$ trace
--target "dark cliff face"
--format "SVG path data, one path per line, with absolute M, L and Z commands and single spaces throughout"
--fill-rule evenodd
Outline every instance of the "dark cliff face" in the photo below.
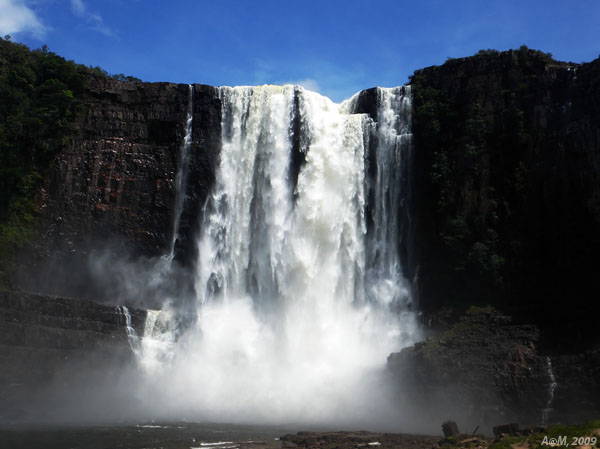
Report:
M 512 325 L 510 318 L 489 309 L 472 308 L 470 313 L 440 336 L 393 354 L 388 359 L 388 368 L 395 376 L 401 389 L 401 399 L 421 406 L 417 408 L 431 419 L 441 421 L 451 416 L 461 422 L 462 427 L 473 428 L 480 424 L 482 432 L 490 432 L 492 426 L 500 422 L 516 421 L 529 424 L 539 424 L 548 398 L 548 379 L 544 359 L 537 354 L 536 347 L 541 332 L 533 325 Z
M 542 346 L 547 352 L 574 351 L 597 343 L 595 312 L 600 295 L 597 255 L 600 250 L 600 215 L 599 210 L 600 174 L 600 60 L 581 65 L 558 63 L 542 53 L 523 48 L 517 51 L 488 52 L 417 71 L 412 79 L 414 101 L 413 126 L 415 149 L 414 201 L 416 225 L 415 249 L 421 307 L 428 310 L 472 304 L 494 304 L 510 312 L 517 320 L 536 323 L 542 329 Z
M 559 63 L 542 53 L 522 48 L 518 51 L 488 52 L 417 71 L 412 78 L 414 151 L 411 211 L 413 263 L 408 265 L 407 275 L 415 274 L 420 309 L 439 317 L 474 304 L 493 305 L 514 317 L 513 323 L 493 312 L 468 317 L 437 337 L 389 357 L 388 365 L 400 387 L 410 385 L 413 390 L 400 393 L 429 411 L 428 419 L 445 419 L 444 414 L 477 424 L 515 420 L 540 425 L 545 408 L 550 420 L 577 421 L 595 416 L 600 406 L 598 360 L 597 303 L 600 294 L 598 254 L 600 250 L 600 218 L 598 203 L 600 184 L 600 59 L 583 65 Z M 556 384 L 550 395 L 552 375 Z
M 513 323 L 510 317 L 502 315 L 492 308 L 471 307 L 467 314 L 456 323 L 437 336 L 393 354 L 388 359 L 388 368 L 397 382 L 399 399 L 414 404 L 418 413 L 423 413 L 424 419 L 439 421 L 451 416 L 469 427 L 481 426 L 482 431 L 489 433 L 494 425 L 503 422 L 517 422 L 527 425 L 545 425 L 555 422 L 579 422 L 596 418 L 600 405 L 600 372 L 598 365 L 600 350 L 592 350 L 576 356 L 543 356 L 540 350 L 540 331 L 536 326 Z
M 0 400 L 0 421 L 33 417 L 53 420 L 62 408 L 67 409 L 73 405 L 70 401 L 76 401 L 77 385 L 94 385 L 96 389 L 112 384 L 123 375 L 125 366 L 133 366 L 134 358 L 126 327 L 126 319 L 121 308 L 78 299 L 61 298 L 21 293 L 0 292 Z M 138 335 L 143 333 L 146 311 L 132 308 L 128 310 L 132 328 Z
M 175 184 L 182 140 L 184 135 L 189 95 L 189 86 L 166 83 L 123 82 L 110 79 L 91 79 L 88 88 L 88 102 L 80 120 L 80 133 L 57 157 L 52 168 L 48 185 L 40 194 L 38 200 L 42 215 L 41 233 L 33 251 L 25 256 L 30 263 L 20 282 L 26 289 L 87 297 L 107 296 L 90 271 L 90 253 L 100 254 L 107 260 L 153 258 L 167 254 L 173 233 L 173 210 L 176 192 Z M 180 238 L 176 245 L 176 259 L 182 267 L 189 267 L 194 257 L 194 247 L 189 240 L 198 227 L 200 210 L 213 182 L 220 144 L 220 104 L 214 88 L 196 84 L 193 89 L 193 126 L 187 189 L 179 230 Z

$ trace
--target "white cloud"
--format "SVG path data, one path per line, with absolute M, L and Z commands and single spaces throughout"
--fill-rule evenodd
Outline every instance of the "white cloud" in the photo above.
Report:
M 43 39 L 48 31 L 48 27 L 42 23 L 33 10 L 28 7 L 23 0 L 0 0 L 0 35 L 23 33 L 29 33 L 38 39 Z
M 81 0 L 71 0 L 71 9 L 74 14 L 78 17 L 86 21 L 89 25 L 90 29 L 97 31 L 109 37 L 114 35 L 114 32 L 107 26 L 105 24 L 101 16 L 98 14 L 93 13 L 88 10 L 86 4 Z
M 85 15 L 86 11 L 86 8 L 82 0 L 71 0 L 71 6 L 72 10 L 76 15 L 81 16 Z

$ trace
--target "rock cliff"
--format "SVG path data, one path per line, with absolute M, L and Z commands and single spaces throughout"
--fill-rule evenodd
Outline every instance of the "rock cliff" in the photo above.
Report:
M 424 310 L 436 310 L 444 306 L 459 308 L 471 304 L 493 304 L 509 312 L 517 321 L 535 323 L 542 331 L 541 345 L 547 352 L 576 351 L 599 344 L 595 314 L 599 292 L 597 255 L 600 250 L 600 59 L 586 64 L 558 63 L 548 55 L 523 48 L 506 52 L 486 51 L 469 58 L 450 60 L 443 65 L 418 70 L 410 80 L 413 86 L 414 180 L 414 229 L 412 274 L 416 274 L 420 305 Z
M 489 433 L 494 425 L 503 422 L 517 422 L 532 426 L 547 425 L 553 422 L 577 422 L 593 419 L 600 409 L 600 373 L 598 362 L 600 351 L 594 350 L 573 356 L 568 355 L 546 356 L 540 350 L 540 331 L 536 326 L 513 323 L 511 318 L 491 308 L 472 307 L 459 321 L 434 337 L 388 356 L 388 368 L 396 381 L 400 400 L 415 404 L 416 413 L 422 413 L 426 420 L 442 420 L 450 416 L 461 422 L 461 426 L 473 427 L 480 426 L 482 431 Z
M 180 238 L 176 246 L 176 260 L 184 267 L 192 263 L 194 247 L 188 241 L 199 225 L 199 211 L 213 182 L 220 143 L 220 103 L 212 87 L 194 84 L 192 100 L 187 86 L 165 83 L 124 82 L 105 78 L 91 78 L 88 88 L 85 110 L 80 119 L 80 133 L 55 158 L 47 184 L 37 197 L 42 216 L 39 236 L 32 251 L 24 256 L 27 262 L 20 282 L 26 289 L 80 297 L 102 298 L 107 293 L 91 272 L 89 256 L 92 251 L 99 252 L 110 262 L 121 259 L 153 258 L 166 254 L 174 231 L 172 220 L 176 191 L 175 182 L 184 132 L 188 102 L 193 101 L 193 123 L 185 201 L 178 232 Z M 110 283 L 110 278 L 102 280 Z
M 513 320 L 494 314 L 469 316 L 430 340 L 391 356 L 387 363 L 400 385 L 413 385 L 413 391 L 403 393 L 419 403 L 428 403 L 428 410 L 453 411 L 476 426 L 483 419 L 515 419 L 528 424 L 540 424 L 545 407 L 551 420 L 588 419 L 600 410 L 600 378 L 598 368 L 597 299 L 600 295 L 596 255 L 600 250 L 600 218 L 598 204 L 600 182 L 600 59 L 587 64 L 558 63 L 546 54 L 523 48 L 506 52 L 484 51 L 473 57 L 448 61 L 443 65 L 419 70 L 412 76 L 414 145 L 412 210 L 414 238 L 409 244 L 409 276 L 414 279 L 421 310 L 440 316 L 440 311 L 465 310 L 470 304 L 493 305 L 513 316 Z M 556 383 L 552 403 L 548 406 L 550 382 L 549 359 Z
M 53 387 L 70 388 L 75 381 L 85 377 L 91 378 L 95 375 L 103 380 L 123 372 L 119 369 L 134 360 L 126 327 L 127 321 L 122 308 L 104 305 L 85 300 L 54 297 L 23 293 L 12 293 L 0 292 L 0 393 L 0 419 L 20 419 L 33 413 L 34 405 L 32 401 L 39 400 L 39 393 Z M 132 329 L 142 335 L 147 312 L 139 309 L 129 309 Z

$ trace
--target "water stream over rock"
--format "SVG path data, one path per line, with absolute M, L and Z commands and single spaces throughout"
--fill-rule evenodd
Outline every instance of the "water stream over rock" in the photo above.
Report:
M 410 90 L 406 88 L 377 89 L 377 119 L 356 112 L 356 97 L 337 105 L 325 97 L 296 86 L 219 87 L 222 110 L 222 146 L 215 186 L 203 209 L 203 220 L 198 238 L 195 288 L 197 297 L 197 320 L 175 345 L 172 329 L 165 325 L 162 334 L 146 329 L 138 356 L 151 386 L 159 383 L 168 403 L 211 418 L 243 419 L 249 417 L 270 420 L 338 420 L 341 416 L 359 419 L 370 406 L 385 414 L 387 395 L 380 379 L 388 354 L 415 342 L 419 335 L 408 282 L 404 278 L 399 254 L 404 232 L 400 223 L 406 195 L 402 188 L 403 166 L 411 155 Z M 181 212 L 185 168 L 179 168 L 174 224 Z M 191 130 L 190 113 L 181 156 L 184 164 Z M 151 312 L 145 326 L 154 328 L 157 316 Z

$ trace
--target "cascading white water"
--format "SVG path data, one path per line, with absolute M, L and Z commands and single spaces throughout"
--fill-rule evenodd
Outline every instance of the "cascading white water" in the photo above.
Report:
M 261 294 L 274 296 L 276 285 L 281 279 L 281 240 L 289 223 L 289 188 L 286 178 L 290 147 L 289 126 L 293 96 L 293 87 L 279 88 L 269 86 L 262 88 L 221 88 L 221 97 L 223 104 L 223 137 L 220 166 L 217 175 L 217 185 L 205 213 L 205 221 L 202 226 L 203 235 L 199 243 L 199 272 L 196 290 L 202 302 L 219 291 L 227 298 L 246 294 L 248 287 L 248 276 L 251 270 Z
M 547 355 L 546 360 L 547 371 L 549 380 L 548 389 L 548 395 L 546 405 L 542 413 L 542 426 L 546 426 L 548 423 L 549 415 L 551 410 L 551 406 L 554 398 L 554 392 L 557 386 L 557 383 L 553 371 L 551 360 Z
M 378 378 L 389 354 L 417 340 L 415 316 L 405 308 L 410 299 L 398 257 L 398 219 L 395 210 L 402 206 L 395 171 L 410 135 L 409 96 L 398 89 L 379 89 L 379 121 L 376 125 L 365 114 L 354 114 L 353 99 L 339 105 L 322 96 L 295 86 L 221 87 L 219 93 L 222 105 L 222 146 L 215 187 L 205 206 L 198 244 L 196 291 L 198 298 L 198 321 L 175 346 L 170 368 L 151 370 L 173 406 L 211 419 L 321 422 L 358 421 L 377 412 L 385 416 L 388 397 Z M 369 181 L 365 174 L 366 145 L 373 130 L 377 133 L 377 178 Z M 295 138 L 307 142 L 305 160 L 294 183 L 290 166 Z M 366 220 L 367 198 L 371 182 L 376 193 L 374 209 L 375 228 L 368 234 Z M 301 120 L 301 131 L 293 125 Z
M 376 129 L 377 147 L 375 151 L 376 174 L 370 186 L 374 193 L 371 206 L 374 226 L 367 239 L 366 251 L 368 271 L 366 275 L 367 294 L 371 300 L 382 301 L 404 311 L 410 303 L 411 299 L 407 283 L 403 276 L 399 255 L 400 240 L 408 230 L 403 228 L 401 213 L 407 209 L 405 202 L 409 186 L 403 181 L 410 156 L 412 135 L 410 118 L 411 108 L 410 86 L 384 89 L 377 88 L 378 104 Z
M 180 150 L 177 176 L 176 174 L 175 191 L 176 197 L 173 215 L 172 234 L 169 252 L 167 256 L 168 261 L 172 261 L 174 257 L 175 245 L 178 238 L 179 225 L 185 200 L 189 160 L 190 159 L 189 150 L 192 140 L 193 118 L 193 85 L 189 84 L 188 105 L 184 138 L 180 146 Z
M 125 306 L 117 306 L 116 309 L 119 316 L 124 320 L 125 328 L 129 345 L 132 351 L 137 355 L 138 350 L 139 346 L 139 339 L 135 331 L 132 326 L 131 315 L 128 308 Z
M 173 356 L 176 342 L 176 333 L 178 322 L 173 312 L 153 310 L 147 310 L 147 314 L 145 322 L 143 334 L 139 341 L 138 350 L 135 352 L 138 359 L 139 364 L 146 374 L 153 375 L 171 361 Z

